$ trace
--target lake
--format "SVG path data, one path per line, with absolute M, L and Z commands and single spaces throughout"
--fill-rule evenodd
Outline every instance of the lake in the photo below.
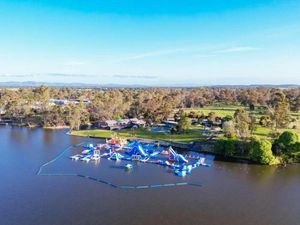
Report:
M 142 164 L 137 165 L 136 177 L 140 183 L 147 183 L 149 179 L 172 180 L 177 180 L 200 183 L 202 187 L 188 186 L 149 189 L 129 190 L 113 188 L 108 185 L 94 182 L 74 176 L 36 176 L 37 171 L 42 164 L 50 160 L 70 145 L 79 143 L 88 139 L 66 135 L 66 130 L 47 130 L 0 126 L 0 175 L 1 179 L 0 190 L 0 224 L 6 225 L 23 224 L 44 224 L 48 225 L 65 224 L 80 225 L 78 224 L 131 225 L 165 224 L 180 225 L 184 224 L 223 225 L 251 225 L 255 224 L 264 225 L 295 225 L 300 224 L 300 165 L 290 165 L 284 168 L 215 161 L 211 167 L 198 167 L 188 178 L 178 178 L 161 168 L 152 167 Z M 124 180 L 129 180 L 134 176 L 118 169 L 118 165 L 113 167 L 111 162 L 101 162 L 99 166 L 80 162 L 73 162 L 65 157 L 64 161 L 58 162 L 53 169 L 66 170 L 73 166 L 87 173 L 104 174 L 109 178 Z

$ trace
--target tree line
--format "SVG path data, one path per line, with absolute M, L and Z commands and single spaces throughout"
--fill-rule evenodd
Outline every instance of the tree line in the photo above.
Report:
M 253 110 L 258 107 L 262 107 L 268 111 L 267 117 L 261 119 L 261 123 L 271 123 L 276 128 L 284 126 L 288 118 L 284 119 L 287 110 L 296 111 L 300 111 L 300 89 L 252 88 L 156 88 L 134 89 L 127 88 L 111 89 L 84 89 L 62 88 L 53 88 L 43 86 L 35 88 L 0 89 L 0 109 L 4 112 L 6 116 L 42 126 L 62 126 L 67 125 L 74 129 L 78 129 L 82 126 L 95 123 L 102 120 L 118 118 L 143 118 L 149 123 L 163 121 L 174 115 L 174 110 L 185 108 L 203 107 L 216 104 L 229 105 L 238 105 L 246 107 Z M 241 127 L 237 130 L 241 136 L 251 124 L 251 118 L 245 118 L 244 112 L 236 112 L 239 114 L 234 118 Z M 79 100 L 78 104 L 56 105 L 49 105 L 50 99 L 75 99 Z M 80 101 L 88 98 L 91 102 L 87 104 Z

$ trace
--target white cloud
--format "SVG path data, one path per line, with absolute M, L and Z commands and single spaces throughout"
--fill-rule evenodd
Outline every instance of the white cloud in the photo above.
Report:
M 77 60 L 69 60 L 71 61 L 67 61 L 62 64 L 65 66 L 79 66 L 87 64 L 85 61 Z
M 215 51 L 215 53 L 227 53 L 242 52 L 246 52 L 253 51 L 262 50 L 259 48 L 247 46 L 235 46 L 237 47 L 233 47 L 222 49 Z

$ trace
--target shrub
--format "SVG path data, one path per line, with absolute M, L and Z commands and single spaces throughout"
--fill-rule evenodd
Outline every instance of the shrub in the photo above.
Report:
M 224 139 L 222 140 L 218 140 L 215 145 L 215 149 L 216 153 L 223 155 L 225 157 L 230 157 L 234 156 L 237 151 L 236 150 L 237 141 L 234 139 Z
M 266 140 L 255 140 L 252 146 L 251 154 L 250 156 L 251 160 L 252 160 L 259 163 L 268 165 L 277 164 L 278 162 L 278 160 L 273 156 L 272 149 L 272 145 L 270 141 Z
M 290 151 L 295 152 L 300 152 L 300 142 L 296 142 L 298 143 L 295 143 L 291 145 L 290 146 Z
M 286 131 L 282 133 L 274 142 L 272 149 L 274 153 L 280 155 L 288 152 L 293 151 L 293 145 L 298 146 L 296 145 L 299 141 L 299 136 L 297 133 L 289 131 Z
M 286 131 L 282 133 L 279 137 L 277 141 L 277 143 L 281 143 L 286 146 L 293 144 L 294 144 L 299 141 L 299 135 L 297 133 L 290 131 Z

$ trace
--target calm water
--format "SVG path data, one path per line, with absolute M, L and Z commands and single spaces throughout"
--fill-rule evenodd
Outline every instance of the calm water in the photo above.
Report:
M 202 187 L 186 186 L 182 187 L 140 190 L 131 190 L 115 189 L 111 187 L 76 177 L 53 177 L 35 176 L 36 172 L 41 164 L 50 160 L 63 149 L 85 139 L 66 135 L 64 131 L 45 131 L 41 129 L 35 129 L 0 127 L 0 178 L 0 224 L 6 225 L 15 224 L 47 224 L 51 225 L 60 224 L 86 224 L 90 225 L 97 224 L 109 225 L 114 224 L 140 224 L 170 224 L 174 225 L 191 224 L 216 225 L 251 225 L 255 224 L 264 225 L 300 225 L 300 166 L 296 165 L 281 169 L 259 166 L 233 163 L 217 162 L 210 168 L 201 167 L 193 171 L 192 176 L 182 180 L 201 183 Z M 109 167 L 102 161 L 100 166 L 67 160 L 65 164 L 61 161 L 54 165 L 61 170 L 67 170 L 71 166 L 94 173 L 105 173 L 109 178 L 109 172 L 113 178 L 118 174 L 121 180 L 131 179 L 131 174 L 127 174 L 122 170 L 118 170 L 118 165 Z M 141 183 L 147 183 L 149 179 L 179 179 L 161 168 L 141 165 L 137 169 L 136 175 Z

